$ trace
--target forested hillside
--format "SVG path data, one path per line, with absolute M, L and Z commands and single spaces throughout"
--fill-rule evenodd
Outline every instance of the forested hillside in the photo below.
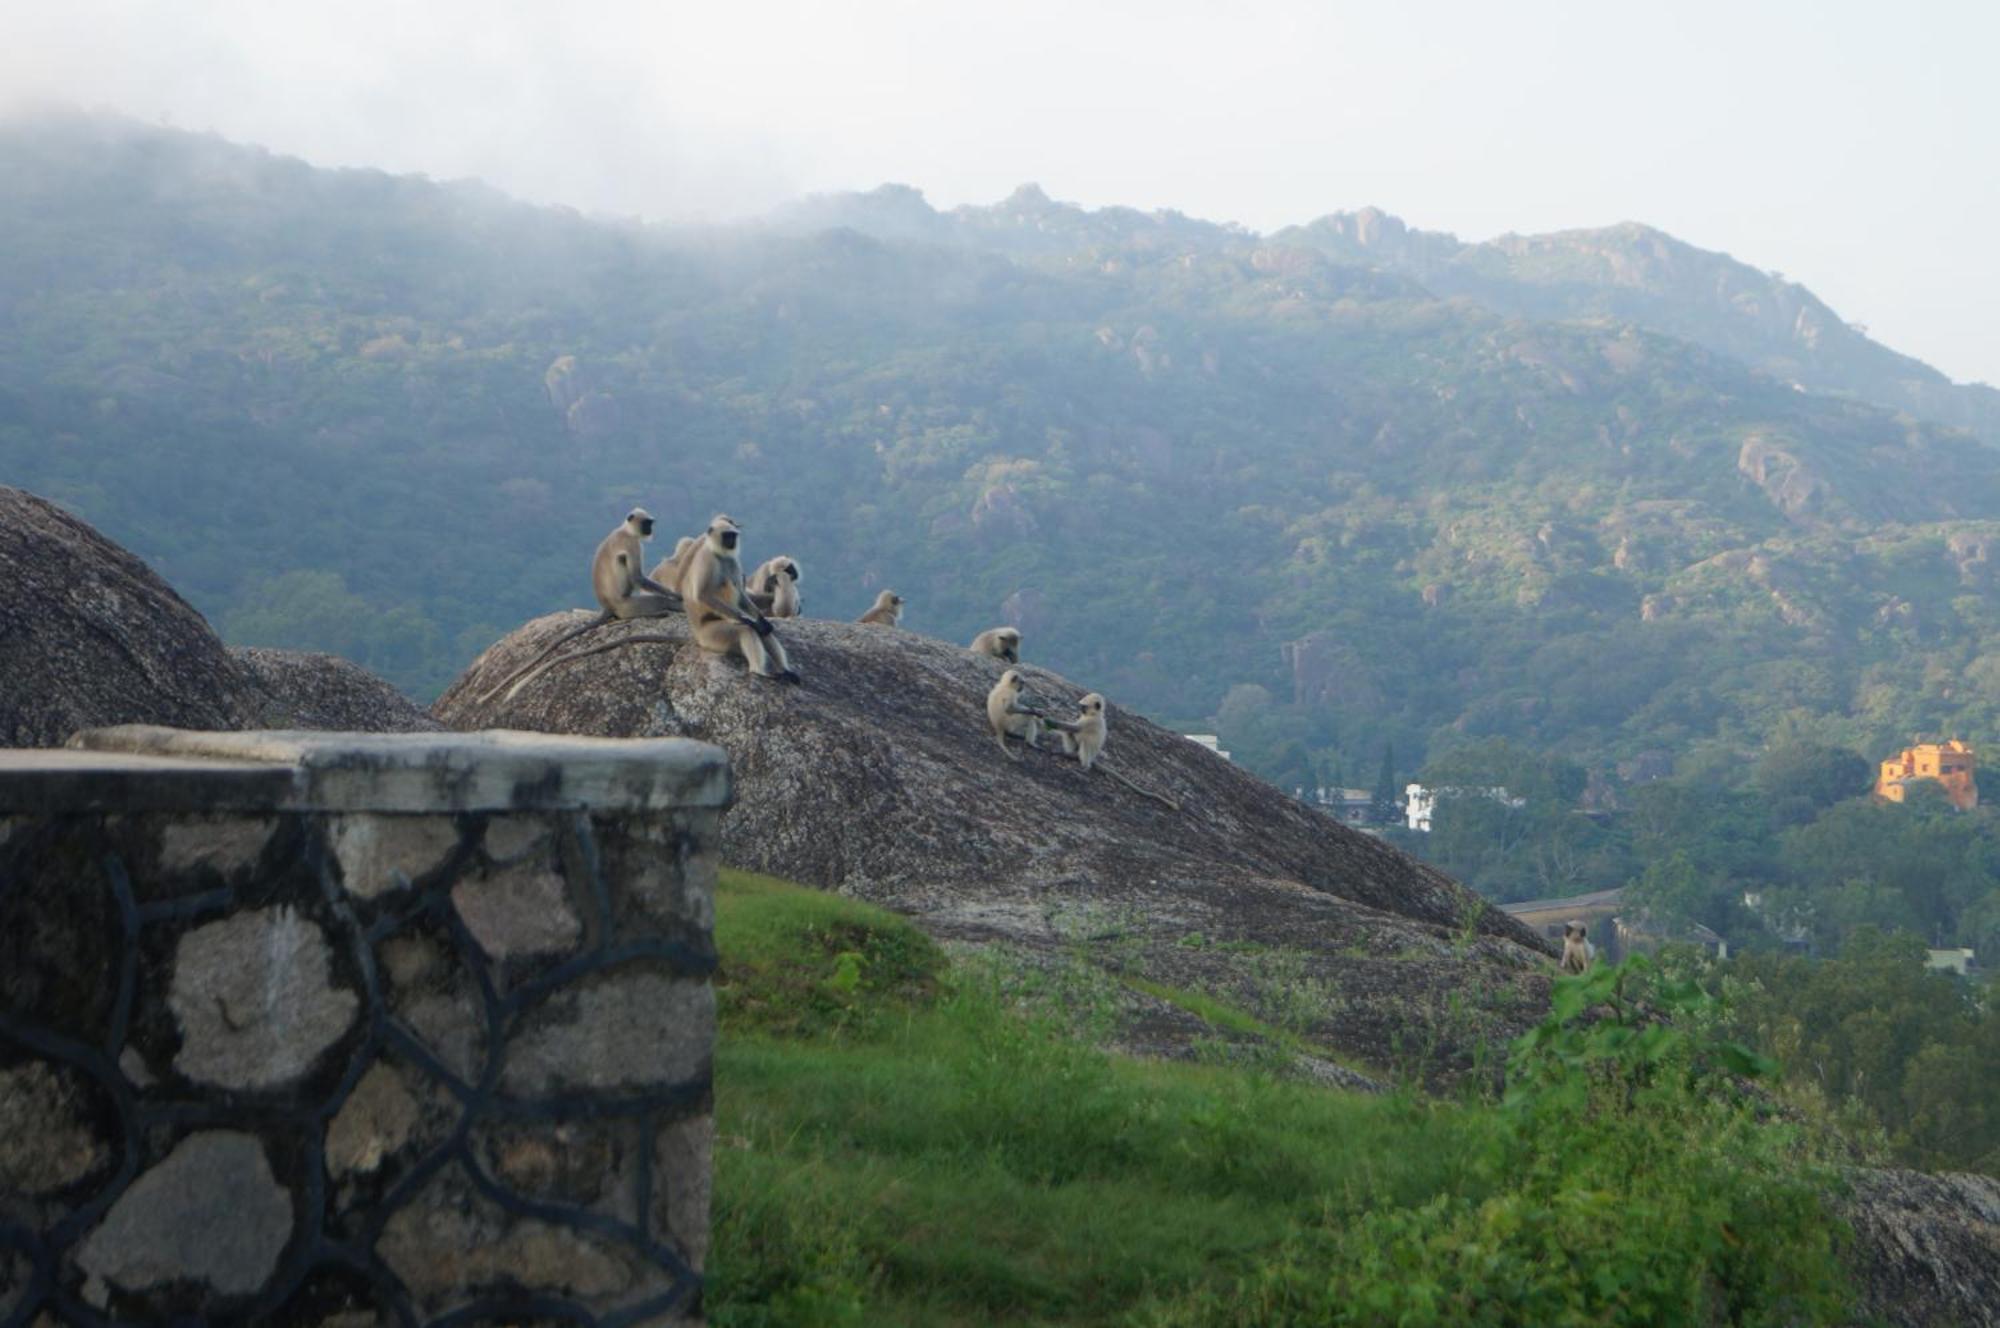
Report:
M 1405 769 L 1459 738 L 1502 736 L 1591 765 L 1716 742 L 1750 751 L 1779 724 L 1868 752 L 1934 729 L 1978 737 L 1994 729 L 2000 626 L 1989 595 L 2000 519 L 2000 454 L 1965 433 L 1797 386 L 1731 356 L 1616 320 L 1532 321 L 1301 232 L 1268 239 L 1171 215 L 1077 211 L 1027 188 L 996 207 L 937 214 L 908 189 L 803 204 L 767 225 L 703 230 L 641 226 L 525 207 L 480 186 L 327 170 L 204 137 L 72 115 L 10 123 L 0 135 L 0 479 L 55 498 L 147 558 L 236 642 L 333 649 L 427 696 L 506 629 L 549 608 L 586 603 L 588 552 L 633 501 L 676 533 L 726 509 L 743 521 L 752 553 L 800 558 L 810 614 L 853 615 L 885 584 L 909 597 L 908 626 L 953 638 L 1016 621 L 1031 657 L 1168 722 L 1215 723 L 1254 766 L 1288 784 L 1336 773 L 1365 783 L 1390 742 Z

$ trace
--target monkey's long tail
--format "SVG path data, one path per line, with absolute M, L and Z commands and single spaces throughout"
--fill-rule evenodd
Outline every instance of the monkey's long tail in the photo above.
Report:
M 1177 814 L 1181 811 L 1180 805 L 1157 791 L 1148 789 L 1135 783 L 1117 771 L 1099 762 L 1095 768 L 1100 769 L 1136 793 L 1156 801 Z
M 622 637 L 616 640 L 575 651 L 552 660 L 534 673 L 522 678 L 509 690 L 505 699 L 511 700 L 516 693 L 536 676 L 562 665 L 569 664 L 588 657 L 635 644 L 652 643 L 677 645 L 686 643 L 687 638 L 654 633 L 641 633 Z
M 562 635 L 527 663 L 514 671 L 478 698 L 481 704 L 489 702 L 497 695 L 529 674 L 563 646 L 581 636 L 616 620 L 611 613 L 601 613 L 598 617 Z M 514 692 L 508 691 L 509 700 Z

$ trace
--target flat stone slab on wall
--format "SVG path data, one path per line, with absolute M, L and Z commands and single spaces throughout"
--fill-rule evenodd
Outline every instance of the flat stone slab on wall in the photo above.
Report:
M 709 1222 L 715 846 L 731 790 L 725 756 L 708 744 L 514 735 L 205 734 L 135 727 L 79 734 L 68 751 L 0 751 L 0 1323 L 235 1323 L 323 1325 L 556 1322 L 611 1325 L 681 1322 L 697 1315 Z

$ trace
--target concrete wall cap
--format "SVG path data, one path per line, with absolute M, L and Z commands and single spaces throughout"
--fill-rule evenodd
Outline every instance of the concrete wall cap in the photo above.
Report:
M 253 808 L 292 811 L 419 813 L 576 810 L 642 812 L 691 807 L 727 807 L 733 795 L 727 756 L 717 745 L 685 739 L 608 739 L 516 731 L 381 734 L 304 731 L 208 732 L 142 725 L 83 730 L 69 739 L 68 750 L 18 749 L 0 751 L 0 810 L 212 810 Z

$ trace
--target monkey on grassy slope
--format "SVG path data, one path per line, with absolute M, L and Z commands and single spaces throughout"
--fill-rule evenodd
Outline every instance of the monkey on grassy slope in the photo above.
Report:
M 516 689 L 559 649 L 582 635 L 615 621 L 668 616 L 683 609 L 682 596 L 642 572 L 643 542 L 652 537 L 655 520 L 644 508 L 633 508 L 621 524 L 601 541 L 593 556 L 591 567 L 592 588 L 601 610 L 598 617 L 557 638 L 536 657 L 494 686 L 481 699 L 490 700 L 504 689 Z
M 740 528 L 729 516 L 717 514 L 683 566 L 680 590 L 697 644 L 712 653 L 741 653 L 753 675 L 778 678 L 796 684 L 802 680 L 792 668 L 770 622 L 753 604 L 745 591 L 739 558 Z

